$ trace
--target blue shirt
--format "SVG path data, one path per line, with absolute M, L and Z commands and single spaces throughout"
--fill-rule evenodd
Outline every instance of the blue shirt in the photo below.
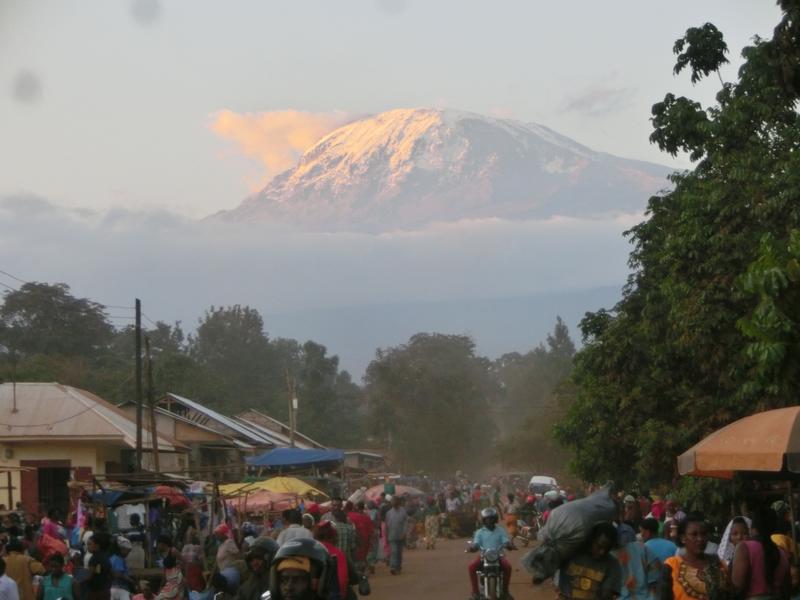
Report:
M 129 570 L 126 561 L 122 556 L 116 554 L 111 556 L 110 562 L 112 572 L 118 572 L 124 575 L 129 575 Z M 127 590 L 129 586 L 129 582 L 126 580 L 119 579 L 114 576 L 111 587 L 126 589 Z
M 660 581 L 661 571 L 661 563 L 653 550 L 641 542 L 633 541 L 615 551 L 616 557 L 621 566 L 623 574 L 620 595 L 620 600 L 649 600 L 651 593 Z
M 663 538 L 652 538 L 644 543 L 649 549 L 653 551 L 661 563 L 663 564 L 667 558 L 675 556 L 678 547 L 671 541 Z
M 495 526 L 494 530 L 483 527 L 475 532 L 473 544 L 482 550 L 495 549 L 500 549 L 510 542 L 510 538 L 504 529 L 499 526 Z

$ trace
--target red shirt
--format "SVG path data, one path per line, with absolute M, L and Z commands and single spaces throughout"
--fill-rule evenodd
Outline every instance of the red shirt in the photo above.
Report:
M 354 560 L 361 562 L 366 560 L 371 541 L 373 528 L 373 524 L 368 515 L 360 512 L 351 512 L 347 514 L 349 519 L 353 524 L 356 531 L 356 548 L 354 554 Z
M 341 597 L 346 599 L 347 595 L 349 581 L 347 559 L 343 551 L 327 541 L 320 541 L 325 547 L 331 555 L 336 557 L 337 561 L 337 573 L 340 585 Z

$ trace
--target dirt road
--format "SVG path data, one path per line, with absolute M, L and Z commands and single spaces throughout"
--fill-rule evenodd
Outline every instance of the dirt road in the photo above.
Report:
M 470 595 L 467 566 L 476 556 L 463 554 L 467 540 L 438 540 L 436 550 L 419 549 L 408 551 L 404 554 L 403 573 L 393 577 L 386 566 L 382 564 L 378 566 L 376 575 L 371 577 L 372 595 L 377 600 L 467 600 Z M 513 569 L 510 591 L 515 600 L 554 600 L 555 596 L 552 585 L 548 583 L 534 588 L 528 574 L 518 562 L 525 551 L 521 549 L 505 554 L 512 563 Z

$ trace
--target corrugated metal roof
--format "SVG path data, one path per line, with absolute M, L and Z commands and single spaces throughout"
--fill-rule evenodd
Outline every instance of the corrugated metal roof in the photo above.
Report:
M 255 423 L 237 415 L 234 419 L 257 431 L 262 435 L 272 440 L 276 446 L 289 446 L 291 442 L 290 437 Z M 295 438 L 295 446 L 300 448 L 309 449 L 314 447 L 306 443 L 298 437 Z
M 262 435 L 251 427 L 219 413 L 192 400 L 169 392 L 168 396 L 187 407 L 201 414 L 246 437 L 249 441 L 261 445 L 273 446 L 276 444 L 272 440 Z
M 5 383 L 0 386 L 0 441 L 20 441 L 31 442 L 37 439 L 84 440 L 104 440 L 117 441 L 132 448 L 136 447 L 136 424 L 119 408 L 91 393 L 74 387 L 52 383 Z M 186 447 L 171 439 L 159 434 L 159 451 L 172 452 Z M 150 447 L 150 433 L 146 428 L 143 432 L 143 443 Z M 16 412 L 14 408 L 14 398 L 16 394 Z
M 229 443 L 242 449 L 254 449 L 254 446 L 251 445 L 224 434 L 197 422 L 167 410 L 163 408 L 157 407 L 156 410 L 157 413 L 192 426 L 204 431 L 214 434 L 223 438 Z
M 252 426 L 258 426 L 259 430 L 267 431 L 285 440 L 288 445 L 289 441 L 289 436 L 281 432 L 277 432 L 260 424 L 253 420 L 247 418 L 247 413 L 253 413 L 259 418 L 263 419 L 272 423 L 282 429 L 290 429 L 287 425 L 274 418 L 255 409 L 251 408 L 235 417 L 238 420 L 243 421 Z M 296 438 L 296 442 L 301 441 L 310 448 L 326 449 L 326 447 L 303 433 L 296 431 L 295 434 Z

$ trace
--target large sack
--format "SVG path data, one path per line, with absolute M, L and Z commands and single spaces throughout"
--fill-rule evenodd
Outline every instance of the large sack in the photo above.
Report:
M 588 497 L 561 505 L 551 512 L 547 522 L 538 535 L 540 545 L 527 553 L 522 559 L 522 563 L 533 576 L 535 582 L 540 582 L 553 576 L 561 563 L 570 558 L 578 551 L 587 538 L 593 526 L 599 522 L 614 520 L 617 516 L 617 507 L 611 496 L 612 484 L 608 484 Z
M 46 564 L 49 558 L 55 554 L 59 554 L 65 557 L 68 555 L 68 549 L 66 543 L 63 541 L 47 534 L 43 534 L 40 539 L 38 545 L 38 549 L 42 557 L 42 562 Z
M 366 502 L 366 488 L 362 487 L 355 491 L 348 499 L 348 501 L 355 505 L 359 502 L 363 501 Z

